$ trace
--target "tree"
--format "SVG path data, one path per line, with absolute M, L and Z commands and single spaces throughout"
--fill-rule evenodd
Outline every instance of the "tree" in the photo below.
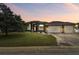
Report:
M 4 4 L 1 3 L 0 6 L 1 11 L 2 9 L 2 16 L 3 14 L 2 21 L 1 19 L 2 24 L 0 24 L 3 30 L 2 30 L 5 34 L 7 37 L 8 33 L 8 28 L 10 27 L 12 19 L 13 19 L 13 12 L 9 9 L 11 8 L 9 8 Z
M 11 9 L 4 4 L 0 3 L 0 25 L 1 31 L 5 33 L 6 37 L 8 34 L 8 32 L 12 32 L 16 31 L 14 32 L 19 31 L 23 31 L 23 23 L 21 17 L 15 14 L 14 16 L 13 12 L 10 10 Z
M 22 16 L 14 15 L 15 22 L 14 23 L 16 31 L 21 32 L 23 31 L 23 23 L 21 17 Z

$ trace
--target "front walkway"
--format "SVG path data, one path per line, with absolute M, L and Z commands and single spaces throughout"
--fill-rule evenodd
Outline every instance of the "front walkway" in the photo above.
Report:
M 57 38 L 57 41 L 58 45 L 71 46 L 69 45 L 75 46 L 79 46 L 79 34 L 51 34 Z

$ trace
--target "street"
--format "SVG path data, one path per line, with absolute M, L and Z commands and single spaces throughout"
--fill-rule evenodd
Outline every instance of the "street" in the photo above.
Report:
M 79 46 L 30 46 L 28 47 L 0 47 L 0 55 L 79 55 Z

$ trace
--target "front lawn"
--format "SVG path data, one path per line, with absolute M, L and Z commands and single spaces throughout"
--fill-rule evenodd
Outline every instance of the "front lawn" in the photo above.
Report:
M 57 45 L 56 38 L 50 35 L 44 35 L 40 33 L 28 32 L 19 32 L 21 33 L 15 32 L 17 33 L 9 33 L 9 35 L 8 36 L 0 35 L 0 46 L 56 46 Z

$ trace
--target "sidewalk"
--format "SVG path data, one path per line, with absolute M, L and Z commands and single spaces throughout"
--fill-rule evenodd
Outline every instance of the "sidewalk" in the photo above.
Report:
M 33 46 L 31 47 L 0 47 L 0 54 L 3 55 L 74 55 L 74 54 L 78 55 L 79 53 L 79 46 Z

